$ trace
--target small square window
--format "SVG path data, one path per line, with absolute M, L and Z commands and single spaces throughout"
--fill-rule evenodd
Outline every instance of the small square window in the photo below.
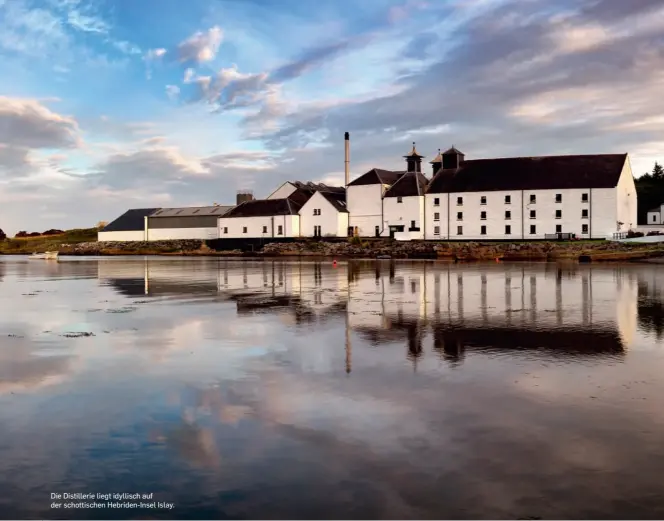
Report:
M 561 233 L 562 231 L 562 225 L 556 225 L 556 233 Z
M 434 212 L 434 221 L 439 221 L 440 219 L 440 215 L 437 211 L 435 214 Z
M 531 204 L 536 203 L 536 194 L 530 194 L 530 202 Z
M 588 218 L 588 209 L 582 209 L 582 216 L 580 217 L 584 218 Z
M 463 221 L 463 212 L 457 212 L 457 220 L 461 221 L 462 219 Z
M 555 215 L 556 219 L 561 219 L 562 217 L 562 210 L 556 210 L 556 211 Z
M 505 211 L 505 219 L 507 220 L 511 220 L 511 211 Z
M 583 224 L 582 227 L 582 232 L 583 234 L 587 234 L 589 228 L 587 224 Z
M 562 201 L 562 194 L 556 194 L 555 197 L 555 202 L 557 203 L 561 203 Z
M 457 205 L 463 205 L 463 197 L 457 197 Z
M 583 202 L 588 202 L 589 200 L 589 194 L 587 193 L 582 193 L 581 200 Z
M 439 226 L 435 226 L 434 229 L 434 235 L 440 235 L 440 228 Z
M 397 197 L 397 203 L 402 203 L 403 201 L 402 202 L 402 197 L 398 196 L 400 197 Z
M 486 212 L 487 211 L 482 211 L 481 214 L 481 218 L 482 220 L 486 220 L 487 217 Z
M 487 204 L 487 200 L 486 196 L 481 196 L 481 203 L 482 205 L 486 205 Z
M 487 227 L 484 225 L 482 226 L 481 227 L 481 235 L 486 235 L 487 231 Z
M 458 226 L 457 229 L 457 235 L 462 235 L 463 233 L 463 228 L 462 226 Z
M 536 210 L 530 210 L 530 217 L 531 219 L 535 219 L 536 217 Z
M 510 235 L 511 233 L 511 227 L 510 225 L 506 225 L 505 228 L 505 235 Z
M 511 196 L 509 195 L 505 195 L 505 204 L 511 204 Z
M 439 206 L 440 204 L 440 199 L 438 198 L 434 198 L 434 206 Z
M 268 227 L 267 226 L 263 226 L 263 233 L 267 233 L 268 229 Z
M 243 233 L 247 233 L 247 227 L 243 227 Z
M 536 234 L 536 225 L 531 225 L 530 228 L 530 234 Z

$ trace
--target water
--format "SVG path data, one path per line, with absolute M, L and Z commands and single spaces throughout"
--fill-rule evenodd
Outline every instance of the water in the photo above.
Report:
M 191 518 L 576 518 L 661 519 L 664 515 L 664 379 L 664 270 L 657 266 L 452 265 L 441 263 L 373 261 L 346 263 L 137 258 L 63 259 L 59 263 L 0 257 L 0 516 L 4 518 Z M 173 508 L 64 509 L 90 500 L 51 500 L 51 493 L 153 493 L 145 502 L 173 503 Z

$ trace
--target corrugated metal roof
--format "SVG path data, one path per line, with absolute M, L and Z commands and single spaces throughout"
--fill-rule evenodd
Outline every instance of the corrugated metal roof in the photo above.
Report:
M 163 208 L 149 216 L 152 218 L 169 217 L 183 217 L 206 216 L 221 216 L 233 208 L 234 206 L 227 205 L 229 206 L 217 206 L 195 207 L 169 208 Z

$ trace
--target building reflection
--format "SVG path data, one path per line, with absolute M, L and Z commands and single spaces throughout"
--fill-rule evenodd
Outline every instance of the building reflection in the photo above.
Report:
M 425 262 L 363 261 L 335 264 L 328 261 L 303 262 L 210 260 L 183 261 L 146 259 L 126 262 L 99 261 L 98 278 L 127 297 L 156 298 L 206 298 L 235 303 L 238 316 L 262 313 L 276 314 L 296 326 L 306 327 L 330 321 L 343 321 L 346 373 L 352 372 L 353 338 L 374 345 L 401 344 L 414 366 L 429 350 L 452 366 L 461 364 L 469 352 L 480 353 L 487 350 L 536 351 L 561 359 L 594 359 L 621 356 L 633 341 L 637 327 L 653 330 L 660 336 L 664 333 L 664 310 L 659 287 L 644 279 L 651 272 L 637 269 L 575 265 L 533 264 L 460 265 Z

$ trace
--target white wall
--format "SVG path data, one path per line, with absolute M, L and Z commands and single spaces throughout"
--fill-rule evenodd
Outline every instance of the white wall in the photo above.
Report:
M 650 211 L 652 212 L 647 212 L 647 225 L 657 225 L 662 224 L 662 222 L 661 215 L 662 215 L 661 211 Z
M 400 203 L 398 197 L 386 197 L 383 201 L 383 219 L 384 223 L 382 236 L 390 236 L 389 226 L 404 226 L 404 234 L 407 234 L 410 240 L 419 240 L 423 239 L 425 235 L 424 208 L 424 196 L 409 196 L 407 197 L 402 197 Z M 411 225 L 411 221 L 415 221 L 415 225 L 420 228 L 420 232 L 408 232 Z
M 382 232 L 383 224 L 382 196 L 385 190 L 385 186 L 378 184 L 369 185 L 347 186 L 347 208 L 350 214 L 349 221 L 349 226 L 357 227 L 360 236 L 369 237 L 375 236 L 375 228 L 377 225 Z
M 296 191 L 296 187 L 289 182 L 286 182 L 280 186 L 280 187 L 267 197 L 267 199 L 281 199 L 286 198 L 294 192 Z
M 314 226 L 321 226 L 321 236 L 329 236 L 344 237 L 348 235 L 347 231 L 348 227 L 348 213 L 338 211 L 320 192 L 316 192 L 300 210 L 300 227 L 301 235 L 307 237 L 314 237 Z M 314 215 L 314 209 L 320 209 L 320 215 Z
M 157 228 L 150 228 L 147 235 L 149 241 L 172 240 L 180 240 L 191 239 L 208 240 L 218 238 L 218 227 L 207 227 L 205 228 L 177 228 L 171 229 L 165 228 L 161 229 Z
M 145 234 L 143 229 L 139 231 L 122 231 L 98 232 L 98 241 L 145 241 Z
M 556 189 L 552 190 L 528 190 L 450 193 L 448 209 L 448 194 L 425 194 L 426 239 L 435 240 L 448 240 L 448 213 L 449 211 L 449 240 L 498 240 L 543 239 L 546 234 L 555 234 L 559 225 L 562 233 L 573 233 L 582 238 L 601 238 L 605 238 L 616 231 L 616 189 Z M 588 218 L 582 218 L 583 209 L 588 210 Z M 588 194 L 588 202 L 582 201 L 582 194 Z M 556 194 L 563 196 L 561 202 L 556 202 Z M 463 197 L 462 205 L 457 204 L 457 197 Z M 510 195 L 510 203 L 506 205 L 505 200 L 506 195 Z M 556 218 L 556 210 L 561 210 L 561 218 Z M 535 203 L 530 202 L 531 194 L 535 195 Z M 510 226 L 510 235 L 506 234 L 506 225 Z M 462 235 L 458 235 L 458 226 L 462 226 Z M 486 219 L 481 219 L 481 212 L 486 212 Z M 435 226 L 440 228 L 440 234 L 435 234 Z M 530 217 L 531 210 L 535 210 L 535 218 Z M 531 234 L 531 225 L 535 225 L 535 233 Z M 435 221 L 435 213 L 439 214 L 440 221 Z M 481 203 L 482 196 L 486 197 L 486 204 Z M 486 234 L 482 234 L 482 226 L 486 226 Z M 435 198 L 439 198 L 439 206 L 435 205 Z M 506 211 L 510 211 L 510 219 L 506 218 Z M 457 216 L 459 212 L 463 214 L 460 221 Z M 583 227 L 584 223 L 588 228 L 585 234 Z M 627 211 L 632 212 L 632 206 Z
M 241 217 L 219 218 L 219 238 L 270 238 L 295 237 L 299 236 L 299 215 L 281 215 L 277 216 Z M 283 235 L 278 235 L 278 227 L 282 225 Z M 245 226 L 247 229 L 247 234 L 242 230 Z M 272 223 L 274 223 L 274 236 L 272 230 Z M 227 233 L 223 233 L 225 228 L 227 228 Z M 263 231 L 266 226 L 266 232 Z
M 637 217 L 638 207 L 637 194 L 630 162 L 628 156 L 622 171 L 617 188 L 617 221 L 624 223 L 617 231 L 627 231 L 631 229 L 635 229 L 637 225 Z

